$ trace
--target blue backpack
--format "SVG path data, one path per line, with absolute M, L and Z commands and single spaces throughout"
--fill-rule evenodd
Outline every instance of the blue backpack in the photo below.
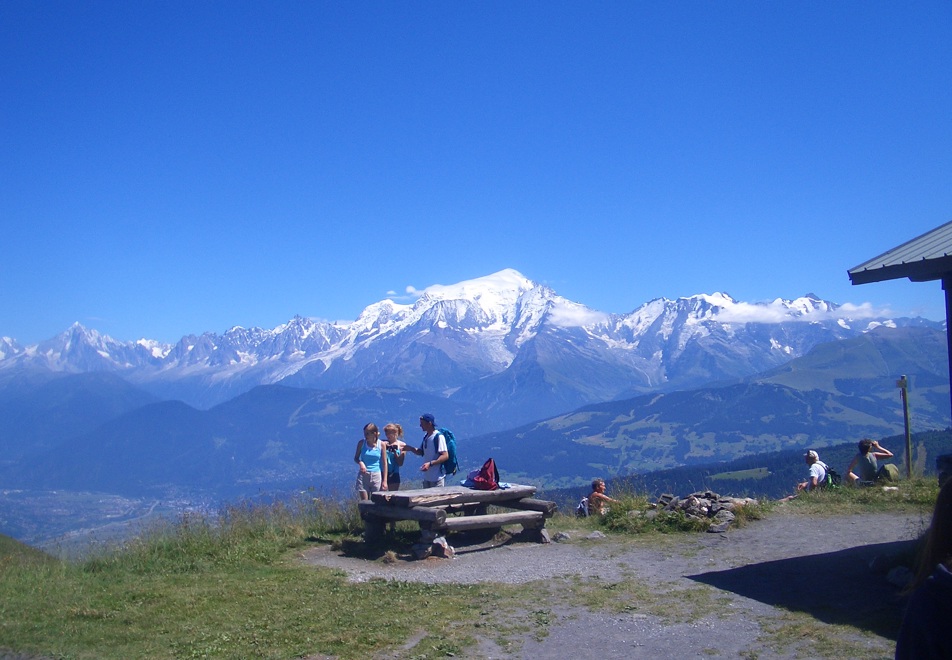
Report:
M 457 453 L 457 447 L 455 437 L 450 429 L 440 428 L 436 430 L 442 434 L 446 442 L 448 457 L 446 461 L 440 464 L 441 473 L 445 475 L 455 475 L 459 468 Z

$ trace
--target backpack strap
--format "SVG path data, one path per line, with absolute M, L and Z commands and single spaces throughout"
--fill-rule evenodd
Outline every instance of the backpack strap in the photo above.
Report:
M 435 445 L 438 449 L 439 445 L 438 440 L 438 436 L 443 436 L 439 429 L 434 429 L 433 438 Z M 422 445 L 423 452 L 425 452 L 427 448 L 427 442 L 430 434 L 425 434 Z M 446 441 L 444 435 L 444 443 Z

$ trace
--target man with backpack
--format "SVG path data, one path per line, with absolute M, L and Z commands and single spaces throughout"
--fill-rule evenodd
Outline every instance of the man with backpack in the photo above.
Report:
M 814 450 L 809 450 L 804 456 L 805 461 L 809 468 L 807 480 L 797 484 L 796 493 L 781 499 L 780 501 L 788 501 L 795 498 L 803 491 L 811 491 L 824 485 L 828 485 L 828 473 L 832 472 L 826 464 L 819 459 L 818 453 Z
M 407 445 L 406 449 L 419 456 L 423 456 L 425 460 L 421 467 L 423 474 L 423 488 L 441 487 L 445 485 L 445 477 L 439 466 L 450 458 L 445 437 L 437 429 L 434 415 L 425 412 L 420 418 L 420 426 L 425 434 L 421 445 L 418 449 Z

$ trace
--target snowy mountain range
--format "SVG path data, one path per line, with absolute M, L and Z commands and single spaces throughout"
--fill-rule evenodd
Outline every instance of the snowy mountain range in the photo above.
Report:
M 942 324 L 920 319 L 873 318 L 870 310 L 838 305 L 812 296 L 756 304 L 736 301 L 724 292 L 650 301 L 628 314 L 607 314 L 566 299 L 509 268 L 492 275 L 447 286 L 430 286 L 412 305 L 385 300 L 369 305 L 352 323 L 333 323 L 297 317 L 273 329 L 234 327 L 222 334 L 187 335 L 174 345 L 145 339 L 124 343 L 77 324 L 50 340 L 24 347 L 11 338 L 0 338 L 0 388 L 22 375 L 103 372 L 117 375 L 160 399 L 178 399 L 198 408 L 209 408 L 266 383 L 329 390 L 369 387 L 395 388 L 433 394 L 483 409 L 497 430 L 571 410 L 582 405 L 653 392 L 679 390 L 741 378 L 781 365 L 821 343 L 858 336 L 876 327 L 918 325 L 941 328 Z

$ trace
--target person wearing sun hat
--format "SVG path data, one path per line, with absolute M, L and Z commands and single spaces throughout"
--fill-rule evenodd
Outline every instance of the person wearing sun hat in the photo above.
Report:
M 798 484 L 797 491 L 812 490 L 822 484 L 826 478 L 827 472 L 827 466 L 819 458 L 818 453 L 814 450 L 809 450 L 804 456 L 805 461 L 809 468 L 809 472 L 807 480 Z
M 794 494 L 781 499 L 781 501 L 787 501 L 796 497 L 800 492 L 813 490 L 823 484 L 827 477 L 827 465 L 820 460 L 818 454 L 815 450 L 809 450 L 804 455 L 805 462 L 809 467 L 809 473 L 806 481 L 797 484 L 797 492 Z
M 439 465 L 448 459 L 449 455 L 445 438 L 437 429 L 434 415 L 430 413 L 425 413 L 420 416 L 420 426 L 425 434 L 421 445 L 418 449 L 406 444 L 406 450 L 425 458 L 424 462 L 421 467 L 423 474 L 423 488 L 441 487 L 445 485 L 445 476 L 441 473 Z

